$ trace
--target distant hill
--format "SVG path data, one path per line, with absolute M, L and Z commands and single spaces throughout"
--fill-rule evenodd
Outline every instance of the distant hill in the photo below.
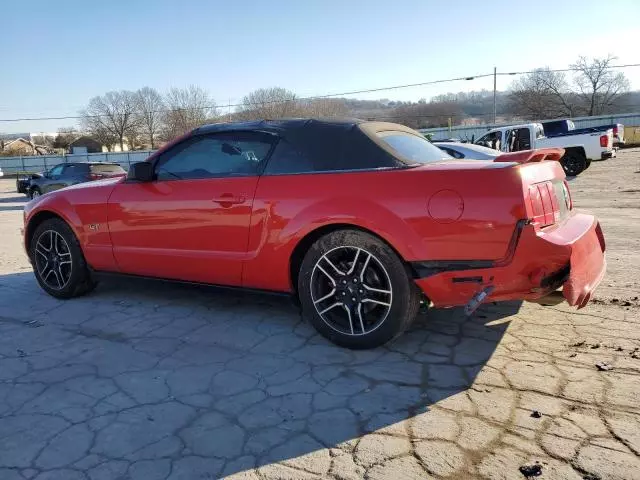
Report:
M 3 141 L 12 140 L 19 138 L 29 139 L 30 135 L 29 131 L 24 133 L 0 133 L 0 140 L 5 140 Z

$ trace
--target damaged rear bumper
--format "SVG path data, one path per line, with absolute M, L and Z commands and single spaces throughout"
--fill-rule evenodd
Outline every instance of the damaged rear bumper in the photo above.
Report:
M 524 221 L 518 222 L 505 257 L 498 260 L 470 260 L 412 262 L 416 283 L 436 307 L 469 306 L 480 292 L 488 292 L 481 301 L 536 300 L 551 294 L 560 288 L 565 299 L 571 306 L 584 307 L 601 281 L 606 270 L 605 243 L 600 224 L 594 216 L 582 213 L 572 213 L 570 217 L 554 227 L 540 229 Z

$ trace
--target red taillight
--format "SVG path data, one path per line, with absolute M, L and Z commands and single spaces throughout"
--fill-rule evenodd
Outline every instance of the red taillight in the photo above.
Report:
M 613 129 L 613 135 L 617 137 L 618 135 L 618 128 L 616 125 Z
M 604 135 L 600 136 L 600 146 L 604 148 L 608 147 L 609 145 L 609 139 L 608 135 Z
M 88 176 L 89 179 L 92 180 L 96 180 L 104 177 L 102 176 L 104 175 L 94 173 L 90 173 Z
M 545 227 L 553 224 L 560 219 L 560 209 L 558 204 L 558 200 L 555 195 L 553 185 L 550 181 L 546 181 L 533 185 L 529 186 L 529 197 L 531 205 L 531 219 L 533 223 L 537 224 L 541 227 Z

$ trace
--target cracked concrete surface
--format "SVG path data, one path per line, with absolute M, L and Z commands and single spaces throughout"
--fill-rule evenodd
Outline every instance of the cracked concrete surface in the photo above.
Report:
M 12 192 L 14 183 L 5 179 L 0 185 L 0 331 L 0 479 L 74 480 L 125 479 L 281 479 L 332 478 L 336 479 L 525 478 L 518 468 L 540 461 L 543 479 L 640 479 L 640 308 L 637 300 L 639 275 L 636 256 L 640 228 L 637 192 L 626 208 L 599 213 L 608 240 L 611 271 L 596 302 L 579 312 L 563 306 L 548 308 L 527 304 L 484 305 L 474 318 L 466 320 L 459 310 L 432 311 L 420 317 L 410 331 L 386 348 L 356 352 L 337 348 L 317 335 L 286 300 L 153 282 L 126 280 L 105 280 L 91 296 L 58 302 L 40 291 L 21 248 L 19 233 L 23 198 Z M 603 181 L 634 181 L 631 160 L 626 180 L 613 163 L 639 157 L 633 150 L 610 162 L 596 163 L 572 184 L 576 204 L 594 202 Z M 600 372 L 594 365 L 603 360 L 615 368 Z

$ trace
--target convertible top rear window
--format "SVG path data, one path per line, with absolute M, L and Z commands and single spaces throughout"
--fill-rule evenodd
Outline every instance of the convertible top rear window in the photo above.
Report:
M 423 164 L 453 159 L 452 157 L 434 145 L 425 138 L 409 133 L 401 131 L 382 131 L 377 133 L 378 137 L 393 151 L 400 160 L 407 164 L 412 165 Z

